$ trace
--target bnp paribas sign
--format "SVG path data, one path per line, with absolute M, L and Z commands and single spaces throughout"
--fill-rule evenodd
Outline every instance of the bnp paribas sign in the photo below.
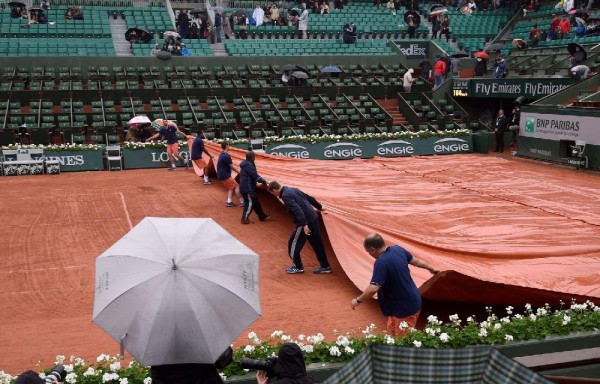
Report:
M 591 116 L 567 115 L 546 114 L 523 112 L 521 116 L 520 124 L 520 135 L 528 137 L 557 141 L 564 140 L 573 141 L 578 140 L 582 140 L 589 144 L 600 145 L 600 118 Z

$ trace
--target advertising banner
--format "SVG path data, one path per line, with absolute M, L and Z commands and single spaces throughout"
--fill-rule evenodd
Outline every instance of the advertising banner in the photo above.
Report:
M 576 79 L 570 78 L 518 78 L 500 79 L 488 78 L 462 79 L 458 78 L 453 80 L 453 96 L 459 97 L 498 98 L 517 98 L 522 96 L 528 99 L 539 99 L 548 95 L 556 93 L 574 83 Z
M 454 138 L 442 138 L 436 137 L 421 139 L 395 139 L 374 141 L 351 141 L 307 143 L 268 144 L 266 149 L 266 153 L 275 155 L 299 158 L 342 160 L 341 159 L 384 157 L 396 157 L 418 155 L 469 153 L 473 152 L 472 136 L 462 136 Z
M 518 138 L 517 147 L 517 154 L 521 156 L 552 161 L 560 162 L 560 143 L 557 141 L 552 141 L 522 136 Z
M 57 160 L 59 163 L 61 172 L 80 171 L 104 170 L 103 159 L 103 149 L 98 150 L 86 151 L 67 151 L 53 152 L 49 151 L 45 152 L 45 157 L 51 160 Z
M 165 148 L 123 149 L 123 165 L 124 169 L 151 168 L 169 167 L 169 159 Z M 180 148 L 180 153 L 186 160 L 188 157 L 187 147 Z
M 426 41 L 421 41 L 417 42 L 413 41 L 396 41 L 395 43 L 399 48 L 402 53 L 409 58 L 420 58 L 427 55 L 427 49 L 430 43 Z
M 522 112 L 520 122 L 520 136 L 536 138 L 556 141 L 567 140 L 572 141 L 579 140 L 584 141 L 588 144 L 600 145 L 600 118 L 598 117 L 571 115 L 546 114 Z

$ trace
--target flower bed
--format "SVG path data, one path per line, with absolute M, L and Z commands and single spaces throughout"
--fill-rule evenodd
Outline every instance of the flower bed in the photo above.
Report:
M 287 342 L 296 342 L 304 351 L 306 363 L 327 362 L 346 362 L 352 359 L 370 343 L 379 343 L 418 348 L 457 348 L 480 344 L 492 344 L 497 345 L 532 339 L 542 340 L 552 335 L 567 335 L 577 332 L 599 332 L 600 316 L 600 307 L 588 301 L 581 304 L 574 302 L 567 308 L 551 309 L 549 305 L 534 310 L 530 305 L 526 305 L 523 313 L 515 315 L 513 307 L 507 307 L 505 311 L 506 315 L 501 317 L 493 313 L 492 308 L 486 308 L 488 312 L 487 318 L 479 323 L 472 315 L 464 322 L 456 315 L 451 315 L 446 323 L 431 315 L 424 330 L 409 329 L 409 333 L 401 338 L 396 338 L 379 331 L 372 325 L 353 333 L 341 335 L 334 332 L 334 339 L 328 341 L 322 333 L 313 336 L 298 335 L 295 339 L 281 331 L 275 331 L 267 339 L 261 339 L 253 332 L 248 334 L 249 343 L 234 350 L 234 362 L 221 373 L 223 377 L 238 376 L 246 373 L 239 364 L 242 355 L 259 360 L 276 354 L 281 344 Z M 104 383 L 115 384 L 150 384 L 148 369 L 134 362 L 126 366 L 121 365 L 118 356 L 113 357 L 102 354 L 98 357 L 95 363 L 89 364 L 82 359 L 72 356 L 68 360 L 63 356 L 57 356 L 56 362 L 65 364 L 65 368 L 69 373 L 65 381 L 69 383 L 96 384 Z M 0 370 L 0 384 L 8 384 L 15 378 Z

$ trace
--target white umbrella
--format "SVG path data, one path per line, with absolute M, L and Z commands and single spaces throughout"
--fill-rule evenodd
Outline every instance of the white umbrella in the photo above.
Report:
M 124 347 L 137 361 L 146 366 L 189 363 L 213 363 L 240 333 L 260 316 L 258 277 L 258 255 L 241 243 L 211 219 L 177 218 L 156 218 L 146 217 L 116 243 L 97 258 L 93 321 Z
M 168 37 L 179 38 L 181 37 L 180 34 L 174 31 L 165 31 L 163 34 L 164 37 Z
M 147 116 L 143 115 L 138 115 L 140 116 L 136 116 L 129 120 L 128 123 L 129 125 L 134 124 L 150 124 L 151 122 L 151 121 Z

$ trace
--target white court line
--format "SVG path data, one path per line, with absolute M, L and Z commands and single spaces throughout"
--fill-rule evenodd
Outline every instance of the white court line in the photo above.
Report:
M 127 221 L 128 224 L 130 229 L 132 229 L 132 224 L 125 200 L 124 195 L 120 192 L 119 192 L 121 199 L 122 203 L 125 213 Z

